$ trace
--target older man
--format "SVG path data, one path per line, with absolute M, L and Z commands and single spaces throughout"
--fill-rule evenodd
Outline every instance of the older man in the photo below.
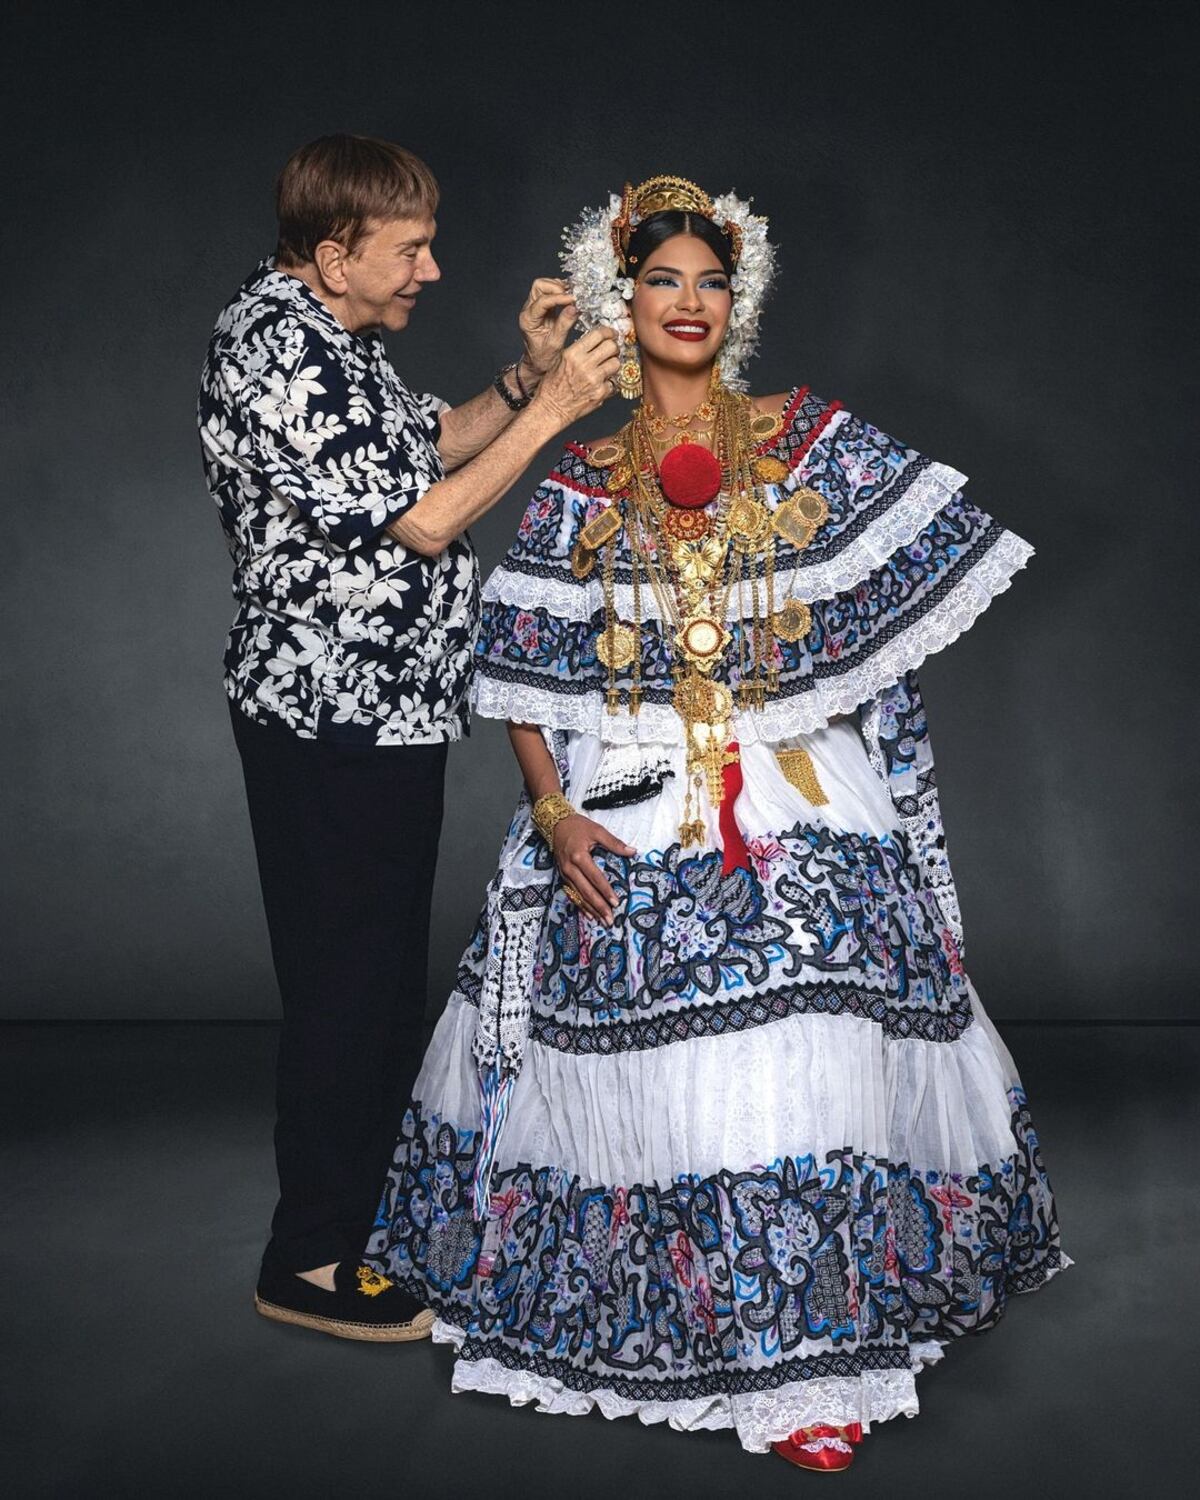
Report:
M 499 500 L 543 444 L 610 395 L 618 364 L 614 337 L 595 331 L 563 349 L 576 312 L 564 282 L 538 279 L 518 319 L 524 351 L 482 394 L 458 407 L 410 390 L 388 362 L 378 331 L 404 331 L 424 290 L 441 276 L 432 252 L 439 189 L 428 167 L 408 151 L 384 141 L 345 135 L 316 140 L 289 159 L 277 183 L 278 244 L 219 316 L 202 373 L 199 414 L 207 477 L 233 556 L 237 610 L 225 657 L 225 683 L 244 774 L 283 1017 L 278 1067 L 276 1145 L 280 1191 L 255 1303 L 267 1317 L 351 1338 L 406 1339 L 427 1335 L 432 1315 L 359 1264 L 417 1061 L 425 1002 L 429 913 L 441 819 L 447 743 L 462 736 L 478 608 L 477 564 L 465 529 Z

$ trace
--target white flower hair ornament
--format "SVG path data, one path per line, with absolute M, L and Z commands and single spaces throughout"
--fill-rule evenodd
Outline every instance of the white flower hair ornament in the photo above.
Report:
M 767 239 L 767 219 L 752 213 L 749 200 L 741 200 L 731 192 L 712 199 L 691 181 L 674 176 L 657 176 L 634 188 L 627 183 L 622 195 L 612 194 L 606 207 L 585 209 L 578 221 L 564 231 L 560 260 L 579 311 L 579 324 L 585 331 L 603 324 L 613 328 L 623 341 L 632 334 L 632 321 L 627 304 L 633 297 L 634 279 L 628 272 L 626 257 L 630 237 L 638 225 L 653 213 L 674 209 L 707 217 L 730 236 L 733 250 L 732 305 L 730 321 L 720 352 L 721 382 L 732 391 L 746 390 L 743 368 L 757 350 L 760 314 L 776 273 L 776 247 Z

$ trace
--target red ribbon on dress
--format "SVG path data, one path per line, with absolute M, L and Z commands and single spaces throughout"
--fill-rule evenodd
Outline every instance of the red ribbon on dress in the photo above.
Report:
M 743 779 L 738 742 L 731 742 L 726 749 L 733 757 L 723 768 L 723 794 L 719 810 L 719 824 L 723 846 L 722 873 L 727 875 L 736 869 L 750 869 L 749 851 L 734 816 L 734 804 L 743 787 Z

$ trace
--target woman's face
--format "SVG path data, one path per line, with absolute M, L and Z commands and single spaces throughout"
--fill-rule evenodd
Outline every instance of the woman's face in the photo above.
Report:
M 632 320 L 643 358 L 678 368 L 694 370 L 710 365 L 716 358 L 729 323 L 732 298 L 729 279 L 713 251 L 701 239 L 681 233 L 663 242 L 648 257 L 638 272 L 631 308 Z

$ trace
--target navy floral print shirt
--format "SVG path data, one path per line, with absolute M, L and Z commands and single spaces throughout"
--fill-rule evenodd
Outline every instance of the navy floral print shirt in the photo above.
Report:
M 378 334 L 353 335 L 298 278 L 279 272 L 270 259 L 260 265 L 218 317 L 201 376 L 199 422 L 208 486 L 216 503 L 234 562 L 233 590 L 238 606 L 225 653 L 225 688 L 232 701 L 253 720 L 281 722 L 303 737 L 381 745 L 430 743 L 460 738 L 467 726 L 466 696 L 479 615 L 478 567 L 473 548 L 465 535 L 432 560 L 405 548 L 385 530 L 444 474 L 436 444 L 443 401 L 411 392 L 393 370 Z

